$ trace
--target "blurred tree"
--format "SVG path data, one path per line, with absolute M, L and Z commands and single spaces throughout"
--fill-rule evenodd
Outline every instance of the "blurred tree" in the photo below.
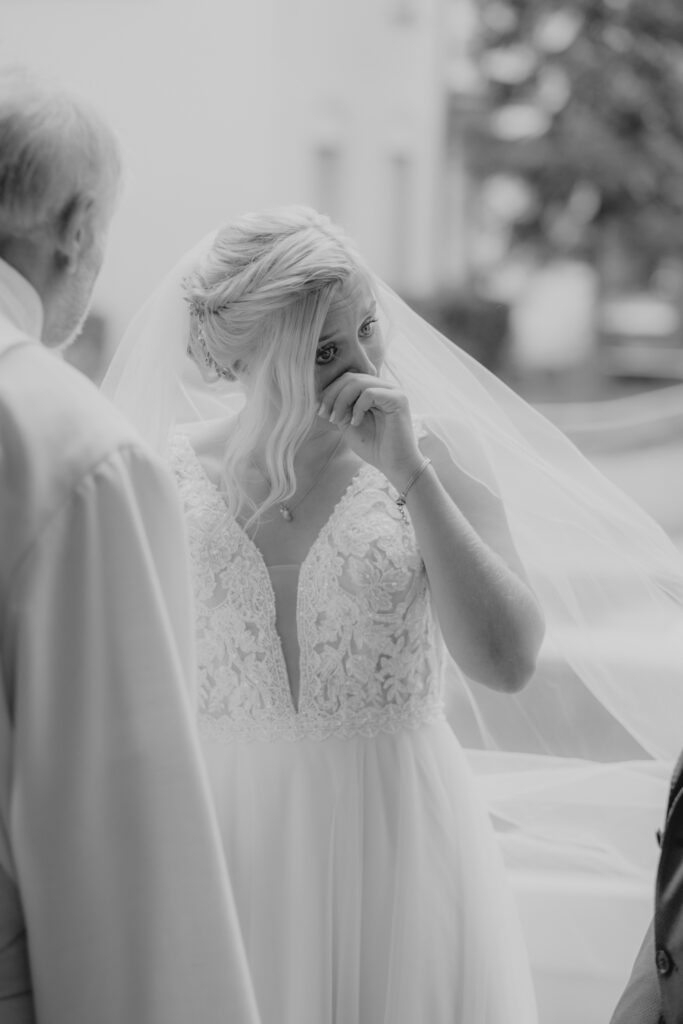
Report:
M 510 220 L 513 241 L 537 243 L 550 252 L 582 250 L 597 259 L 606 247 L 637 258 L 631 271 L 643 284 L 663 255 L 683 255 L 683 2 L 670 0 L 479 0 L 480 32 L 476 43 L 486 99 L 484 112 L 474 130 L 471 149 L 473 168 L 479 180 L 517 185 L 518 201 L 511 206 Z

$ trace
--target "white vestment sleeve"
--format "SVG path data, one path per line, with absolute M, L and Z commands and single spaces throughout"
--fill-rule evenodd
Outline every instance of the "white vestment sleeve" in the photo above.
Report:
M 9 615 L 13 625 L 14 726 L 10 804 L 10 838 L 26 919 L 38 1023 L 55 1024 L 256 1024 L 257 1014 L 229 884 L 194 733 L 194 710 L 186 687 L 194 673 L 193 620 L 182 523 L 173 484 L 163 471 L 132 447 L 106 458 L 52 516 L 17 571 L 10 590 Z

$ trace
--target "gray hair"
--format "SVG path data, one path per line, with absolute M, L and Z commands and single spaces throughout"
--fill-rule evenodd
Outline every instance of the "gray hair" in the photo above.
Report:
M 0 69 L 0 240 L 29 235 L 44 227 L 79 201 L 96 201 L 118 187 L 121 174 L 121 161 L 118 143 L 111 129 L 88 103 L 45 81 L 23 68 Z

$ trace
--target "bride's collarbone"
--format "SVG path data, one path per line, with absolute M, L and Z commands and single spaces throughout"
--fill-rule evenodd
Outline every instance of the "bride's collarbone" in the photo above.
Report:
M 349 458 L 345 455 L 335 462 L 319 481 L 306 493 L 311 481 L 304 476 L 288 504 L 291 508 L 291 518 L 286 519 L 277 507 L 268 509 L 257 524 L 247 530 L 255 544 L 260 550 L 267 565 L 300 565 L 320 532 L 330 519 L 363 463 L 358 457 Z M 243 485 L 248 488 L 252 483 L 254 490 L 248 489 L 249 498 L 256 501 L 263 500 L 265 493 L 256 480 L 246 479 Z M 242 527 L 248 516 L 241 514 L 240 518 Z

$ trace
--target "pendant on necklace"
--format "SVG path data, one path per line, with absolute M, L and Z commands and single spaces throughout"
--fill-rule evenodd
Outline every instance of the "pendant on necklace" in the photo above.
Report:
M 280 513 L 282 517 L 285 521 L 290 522 L 293 520 L 293 516 L 292 512 L 288 506 L 284 503 L 280 503 L 278 507 Z

